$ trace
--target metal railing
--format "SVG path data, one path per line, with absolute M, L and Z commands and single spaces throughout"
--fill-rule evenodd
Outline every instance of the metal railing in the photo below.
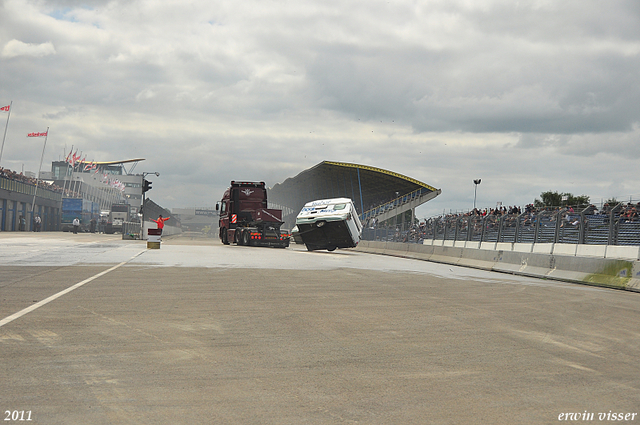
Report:
M 4 177 L 0 177 L 0 189 L 2 189 L 19 193 L 33 196 L 35 192 L 36 187 L 35 185 L 16 180 L 11 179 Z M 36 197 L 48 199 L 55 201 L 61 201 L 62 197 L 62 193 L 53 191 L 40 186 L 39 185 Z
M 123 224 L 122 233 L 123 239 L 134 239 L 140 237 L 141 230 L 141 226 L 140 222 L 124 222 Z
M 402 205 L 412 201 L 420 197 L 425 193 L 430 193 L 431 191 L 425 188 L 421 188 L 414 191 L 399 197 L 388 202 L 378 206 L 370 209 L 366 211 L 360 215 L 360 219 L 363 223 L 370 219 Z
M 568 209 L 548 210 L 507 215 L 487 215 L 443 216 L 430 219 L 418 226 L 404 223 L 388 228 L 366 228 L 363 232 L 363 240 L 374 240 L 419 243 L 426 239 L 441 240 L 489 242 L 556 243 L 604 245 L 640 245 L 640 219 L 636 217 L 631 218 L 621 215 L 621 203 L 606 214 L 592 214 L 589 208 L 577 213 Z

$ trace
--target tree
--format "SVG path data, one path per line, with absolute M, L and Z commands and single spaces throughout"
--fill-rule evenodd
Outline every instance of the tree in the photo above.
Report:
M 605 203 L 609 205 L 609 206 L 613 208 L 622 202 L 618 201 L 614 196 L 614 198 L 608 199 Z
M 590 197 L 585 195 L 576 196 L 570 193 L 560 193 L 556 191 L 547 191 L 540 194 L 541 199 L 535 199 L 533 204 L 537 207 L 547 207 L 570 206 L 587 206 L 590 202 Z
M 547 191 L 540 194 L 541 200 L 535 199 L 534 204 L 537 207 L 545 207 L 558 206 L 562 205 L 562 194 L 555 192 Z

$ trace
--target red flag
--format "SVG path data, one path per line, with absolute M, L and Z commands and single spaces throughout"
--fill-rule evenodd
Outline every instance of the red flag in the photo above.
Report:
M 48 133 L 49 132 L 32 132 L 27 135 L 27 137 L 46 137 Z
M 6 105 L 8 106 L 0 107 L 0 111 L 9 111 L 10 109 L 10 105 Z

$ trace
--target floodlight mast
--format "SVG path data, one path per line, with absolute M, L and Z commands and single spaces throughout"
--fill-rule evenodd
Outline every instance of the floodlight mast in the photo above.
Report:
M 476 208 L 477 186 L 481 183 L 481 179 L 475 179 L 473 180 L 474 184 L 474 212 Z

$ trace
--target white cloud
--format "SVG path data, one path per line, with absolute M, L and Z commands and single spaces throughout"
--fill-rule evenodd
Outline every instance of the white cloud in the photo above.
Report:
M 607 197 L 606 190 L 632 190 L 640 181 L 623 172 L 638 155 L 640 87 L 640 9 L 631 2 L 586 0 L 515 2 L 508 0 L 362 0 L 248 1 L 102 0 L 6 0 L 0 3 L 0 46 L 4 44 L 0 80 L 0 102 L 15 101 L 3 161 L 38 165 L 11 137 L 50 125 L 52 158 L 72 143 L 98 159 L 141 157 L 148 159 L 137 168 L 162 172 L 150 196 L 165 206 L 210 205 L 230 179 L 252 177 L 273 184 L 325 159 L 365 163 L 405 174 L 444 189 L 437 202 L 457 209 L 468 204 L 470 180 L 484 178 L 478 197 L 490 196 L 507 204 L 531 202 L 543 190 L 555 190 L 553 182 L 574 182 L 575 186 L 557 189 Z M 38 57 L 41 66 L 20 58 Z M 199 185 L 199 191 L 185 190 L 190 184 Z
M 44 56 L 56 54 L 56 51 L 52 42 L 47 42 L 39 44 L 27 43 L 14 39 L 6 43 L 2 51 L 1 57 L 10 58 L 21 56 L 43 57 Z

